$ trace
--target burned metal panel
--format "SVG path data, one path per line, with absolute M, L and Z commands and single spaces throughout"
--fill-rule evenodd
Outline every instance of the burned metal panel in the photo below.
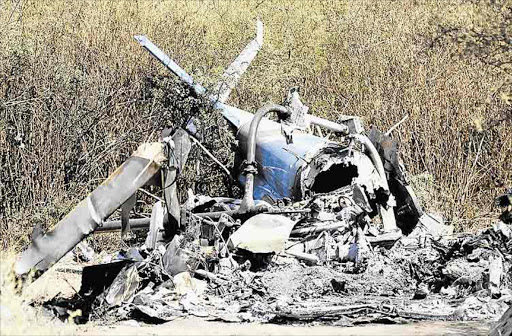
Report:
M 423 214 L 422 208 L 413 190 L 410 185 L 404 168 L 399 159 L 399 146 L 398 141 L 385 134 L 373 126 L 368 137 L 375 147 L 383 163 L 383 166 L 389 186 L 390 191 L 395 197 L 397 205 L 394 210 L 400 229 L 407 234 L 411 232 L 414 228 Z

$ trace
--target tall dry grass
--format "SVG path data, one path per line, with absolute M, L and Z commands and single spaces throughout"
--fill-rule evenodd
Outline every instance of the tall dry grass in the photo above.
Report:
M 492 216 L 492 198 L 512 181 L 512 139 L 509 120 L 489 129 L 485 125 L 500 118 L 507 105 L 501 99 L 507 74 L 497 68 L 488 66 L 470 55 L 457 56 L 460 46 L 449 40 L 431 44 L 440 32 L 439 26 L 491 29 L 498 16 L 488 1 L 451 0 L 391 1 L 356 0 L 336 1 L 150 1 L 94 0 L 72 1 L 36 0 L 5 0 L 0 2 L 0 25 L 2 29 L 2 47 L 0 51 L 0 195 L 1 239 L 3 247 L 24 245 L 30 227 L 39 222 L 45 227 L 56 222 L 80 199 L 112 171 L 140 142 L 157 138 L 158 129 L 181 113 L 187 91 L 162 76 L 167 72 L 134 42 L 133 34 L 145 34 L 201 82 L 210 85 L 216 81 L 224 68 L 253 36 L 255 18 L 260 17 L 266 25 L 265 46 L 232 96 L 231 103 L 252 111 L 268 101 L 281 102 L 290 86 L 299 86 L 303 97 L 314 113 L 335 120 L 342 114 L 361 116 L 367 124 L 387 129 L 408 113 L 410 119 L 393 134 L 401 140 L 403 157 L 412 174 L 425 173 L 433 175 L 434 187 L 428 207 L 437 207 L 461 229 L 473 229 L 479 218 Z M 209 132 L 218 137 L 205 141 L 226 164 L 233 164 L 229 154 L 230 140 L 221 132 Z M 194 175 L 192 185 L 203 191 L 211 191 L 208 186 L 223 176 L 219 173 L 207 177 Z M 222 123 L 207 118 L 204 125 L 213 130 Z

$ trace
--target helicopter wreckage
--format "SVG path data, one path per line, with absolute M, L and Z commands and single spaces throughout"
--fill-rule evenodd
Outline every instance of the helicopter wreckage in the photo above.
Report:
M 426 320 L 482 320 L 501 316 L 512 301 L 512 229 L 502 221 L 476 235 L 453 235 L 452 227 L 445 225 L 440 217 L 424 212 L 409 183 L 406 171 L 399 158 L 398 144 L 389 131 L 385 133 L 375 128 L 365 131 L 358 116 L 341 116 L 338 123 L 314 116 L 302 102 L 297 89 L 291 89 L 283 104 L 267 104 L 253 113 L 225 104 L 231 92 L 263 45 L 263 24 L 258 20 L 256 36 L 225 71 L 219 84 L 210 92 L 197 82 L 145 36 L 134 36 L 141 45 L 223 116 L 236 131 L 239 149 L 236 153 L 237 171 L 229 171 L 194 138 L 194 125 L 163 131 L 159 142 L 143 144 L 97 188 L 50 231 L 33 237 L 30 246 L 20 255 L 15 266 L 17 276 L 26 280 L 36 278 L 74 249 L 82 248 L 80 242 L 93 233 L 119 230 L 124 238 L 133 230 L 147 229 L 144 244 L 119 254 L 106 263 L 83 268 L 81 293 L 72 301 L 55 299 L 45 305 L 59 317 L 67 318 L 71 310 L 81 308 L 82 314 L 74 319 L 82 322 L 95 318 L 127 319 L 134 318 L 155 323 L 190 315 L 233 322 L 323 321 L 340 325 L 374 322 L 392 322 Z M 242 199 L 196 195 L 190 190 L 185 204 L 179 203 L 177 182 L 193 145 L 198 146 L 230 176 L 236 176 L 243 191 Z M 129 218 L 138 192 L 145 185 L 160 185 L 162 197 L 154 204 L 150 218 Z M 120 208 L 121 220 L 113 221 L 107 219 Z

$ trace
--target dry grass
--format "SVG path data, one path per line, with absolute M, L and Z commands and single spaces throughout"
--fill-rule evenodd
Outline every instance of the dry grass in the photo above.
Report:
M 484 64 L 473 57 L 456 57 L 459 46 L 447 40 L 432 46 L 430 41 L 439 34 L 439 25 L 491 30 L 498 17 L 487 1 L 450 0 L 390 1 L 357 0 L 337 1 L 135 1 L 105 1 L 0 0 L 0 25 L 2 29 L 2 47 L 0 51 L 0 214 L 2 247 L 24 245 L 29 228 L 39 221 L 45 226 L 53 224 L 124 159 L 140 142 L 155 138 L 163 125 L 176 122 L 183 113 L 181 105 L 186 93 L 167 79 L 159 78 L 166 71 L 134 42 L 132 35 L 145 33 L 200 81 L 211 85 L 254 33 L 254 20 L 259 16 L 266 25 L 266 44 L 230 100 L 234 104 L 253 111 L 267 101 L 281 102 L 289 86 L 300 86 L 304 99 L 315 113 L 335 120 L 342 114 L 362 116 L 365 122 L 386 129 L 409 113 L 410 119 L 394 134 L 401 140 L 405 162 L 413 174 L 426 173 L 433 175 L 436 187 L 432 202 L 462 229 L 473 229 L 479 217 L 490 217 L 493 196 L 512 182 L 512 139 L 509 120 L 487 130 L 485 125 L 501 116 L 507 105 L 500 99 L 509 87 L 504 84 L 507 75 L 501 70 Z M 225 163 L 232 164 L 229 154 L 230 139 L 221 134 L 215 142 L 205 139 Z M 222 191 L 221 187 L 208 189 L 214 180 L 222 180 L 222 173 L 201 178 L 196 173 L 188 183 L 201 191 Z M 205 124 L 213 135 L 221 121 L 207 119 Z M 481 133 L 473 126 L 484 124 Z

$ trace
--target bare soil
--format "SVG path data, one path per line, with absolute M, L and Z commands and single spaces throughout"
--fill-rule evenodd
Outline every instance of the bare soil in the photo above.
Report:
M 459 335 L 463 334 L 467 336 L 478 335 L 488 335 L 490 328 L 486 324 L 475 322 L 440 322 L 418 323 L 399 325 L 369 325 L 352 327 L 321 326 L 317 325 L 300 326 L 250 323 L 246 324 L 207 321 L 197 318 L 186 318 L 177 320 L 160 325 L 144 325 L 136 326 L 134 321 L 113 326 L 91 326 L 87 325 L 76 327 L 77 334 L 86 335 L 108 334 L 113 335 L 167 335 L 171 334 L 186 335 Z

